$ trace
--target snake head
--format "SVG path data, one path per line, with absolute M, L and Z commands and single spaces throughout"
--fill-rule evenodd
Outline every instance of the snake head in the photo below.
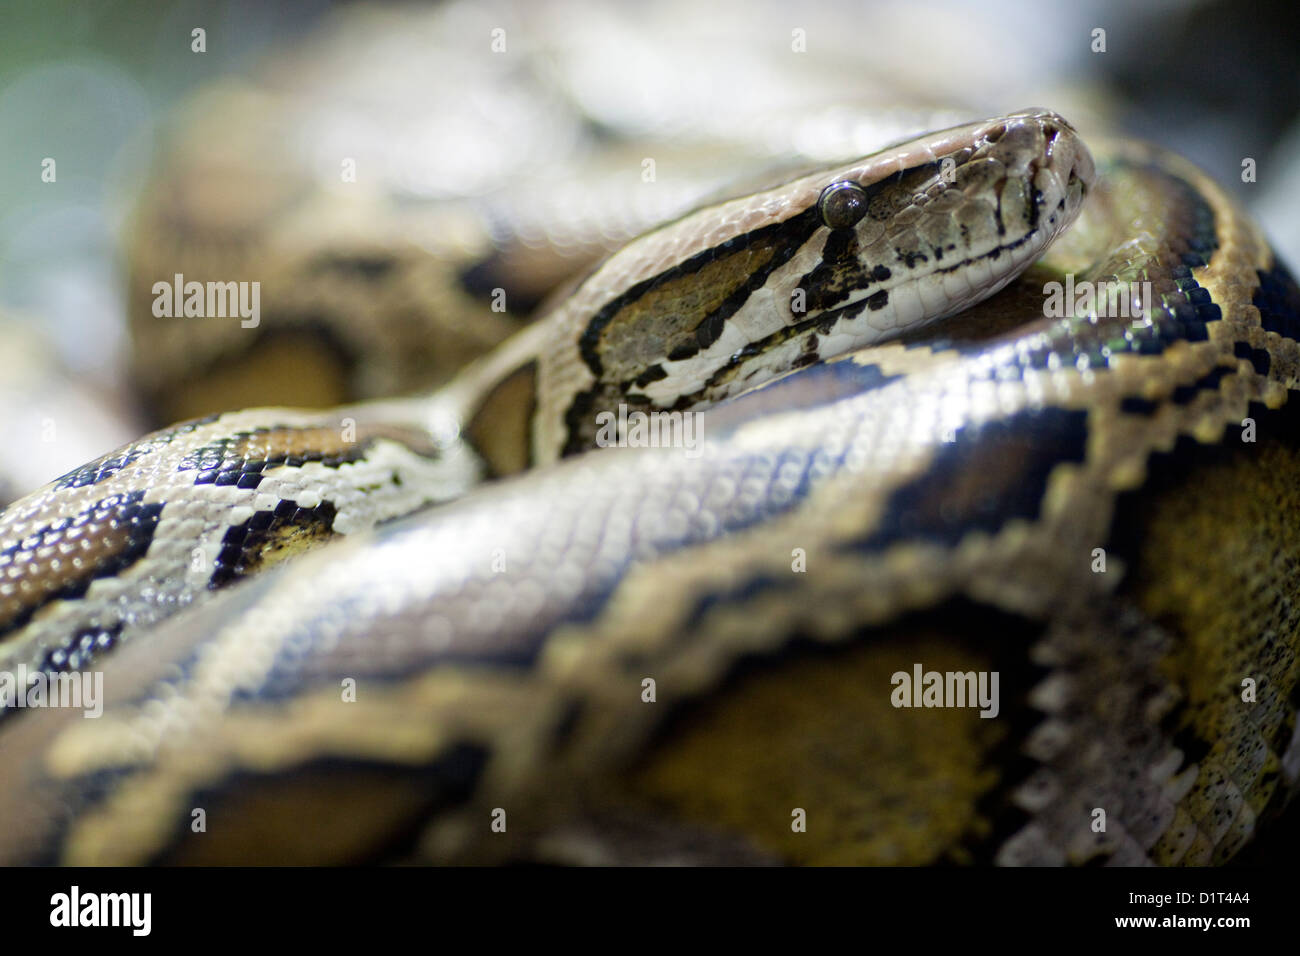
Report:
M 1075 130 L 1060 116 L 1047 110 L 1029 110 L 920 136 L 848 164 L 828 168 L 744 197 L 708 206 L 635 240 L 597 269 L 551 319 L 540 358 L 541 390 L 534 448 L 539 462 L 592 447 L 597 416 L 623 403 L 645 410 L 702 408 L 757 387 L 795 369 L 877 343 L 949 316 L 995 293 L 1033 262 L 1075 217 L 1095 176 L 1092 159 Z
M 1096 175 L 1091 157 L 1075 130 L 1061 116 L 1047 110 L 1029 110 L 930 134 L 873 156 L 833 174 L 818 194 L 817 207 L 822 227 L 817 259 L 799 279 L 791 299 L 803 294 L 803 313 L 792 309 L 791 320 L 798 323 L 816 315 L 846 318 L 843 351 L 880 341 L 960 311 L 998 291 L 1036 259 L 1075 218 Z

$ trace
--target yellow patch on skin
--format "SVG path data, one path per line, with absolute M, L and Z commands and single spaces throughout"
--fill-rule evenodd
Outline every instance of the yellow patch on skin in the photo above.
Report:
M 1210 746 L 1200 763 L 1197 780 L 1181 804 L 1202 829 L 1217 835 L 1226 831 L 1240 813 L 1259 814 L 1278 788 L 1279 742 L 1286 743 L 1295 724 L 1295 711 L 1288 699 L 1300 677 L 1300 603 L 1290 597 L 1300 564 L 1300 450 L 1262 436 L 1259 445 L 1244 445 L 1232 460 L 1189 468 L 1168 492 L 1161 494 L 1145 512 L 1131 587 L 1142 609 L 1179 638 L 1165 670 L 1188 695 L 1185 728 Z M 1201 849 L 1194 862 L 1218 860 L 1235 848 L 1230 844 Z M 1243 680 L 1250 677 L 1257 684 L 1257 703 L 1242 701 Z M 1163 840 L 1153 852 L 1174 856 L 1180 848 Z
M 998 773 L 986 764 L 986 755 L 1006 734 L 1006 721 L 978 717 L 978 708 L 893 708 L 891 676 L 920 662 L 927 671 L 987 671 L 990 661 L 946 635 L 931 630 L 876 641 L 829 655 L 784 662 L 777 668 L 748 675 L 691 714 L 625 780 L 631 803 L 746 836 L 755 846 L 793 863 L 821 865 L 880 864 L 920 865 L 947 858 L 961 860 L 957 845 L 966 835 L 979 836 L 987 825 L 976 813 L 976 801 L 996 783 Z M 792 810 L 806 810 L 806 832 L 794 832 Z

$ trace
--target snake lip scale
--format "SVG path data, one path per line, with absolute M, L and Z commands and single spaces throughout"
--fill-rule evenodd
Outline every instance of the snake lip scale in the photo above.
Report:
M 1297 426 L 1288 394 L 1300 384 L 1300 290 L 1256 228 L 1206 175 L 1175 155 L 1129 140 L 1084 139 L 1052 111 L 1031 109 L 924 135 L 884 151 L 701 206 L 616 250 L 535 322 L 433 393 L 318 411 L 248 408 L 166 428 L 69 473 L 0 513 L 0 670 L 102 671 L 103 715 L 10 708 L 0 715 L 0 743 L 16 768 L 0 792 L 0 861 L 39 863 L 436 861 L 1114 864 L 1226 862 L 1282 814 L 1300 782 L 1300 627 L 1284 572 L 1300 559 Z M 995 719 L 966 708 L 891 707 L 891 675 L 915 671 L 999 675 Z M 598 416 L 620 408 L 699 414 L 701 449 L 598 447 Z M 1142 316 L 1045 312 L 1045 284 L 1065 277 L 1097 287 L 1148 282 L 1151 306 Z M 187 825 L 201 805 L 208 830 Z

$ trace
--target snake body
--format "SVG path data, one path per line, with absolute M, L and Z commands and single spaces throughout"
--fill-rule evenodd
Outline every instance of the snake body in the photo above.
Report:
M 73 472 L 0 515 L 6 666 L 104 669 L 107 704 L 98 721 L 64 710 L 5 715 L 0 742 L 19 768 L 0 790 L 0 858 L 11 861 L 126 862 L 352 861 L 1213 863 L 1230 859 L 1285 808 L 1300 776 L 1296 721 L 1300 626 L 1286 574 L 1300 558 L 1294 487 L 1300 457 L 1289 394 L 1300 381 L 1300 291 L 1256 229 L 1206 176 L 1175 156 L 1125 141 L 1093 144 L 1097 163 L 1059 116 L 1034 110 L 923 137 L 882 154 L 702 208 L 631 243 L 595 270 L 548 315 L 431 396 L 318 413 L 260 410 L 219 415 L 164 431 Z M 891 679 L 913 669 L 1000 674 L 1000 716 L 986 721 L 970 708 L 903 709 L 891 705 Z M 596 416 L 622 405 L 644 412 L 700 412 L 700 449 L 597 448 Z M 1044 317 L 1044 283 L 1067 275 L 1098 286 L 1150 283 L 1151 311 L 1117 318 L 1095 308 Z

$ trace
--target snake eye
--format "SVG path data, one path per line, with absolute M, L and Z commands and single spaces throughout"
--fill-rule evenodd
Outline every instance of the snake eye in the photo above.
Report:
M 841 229 L 851 227 L 861 220 L 867 211 L 868 201 L 865 191 L 854 182 L 840 181 L 827 186 L 822 192 L 818 201 L 818 208 L 822 219 L 826 226 L 832 229 Z

